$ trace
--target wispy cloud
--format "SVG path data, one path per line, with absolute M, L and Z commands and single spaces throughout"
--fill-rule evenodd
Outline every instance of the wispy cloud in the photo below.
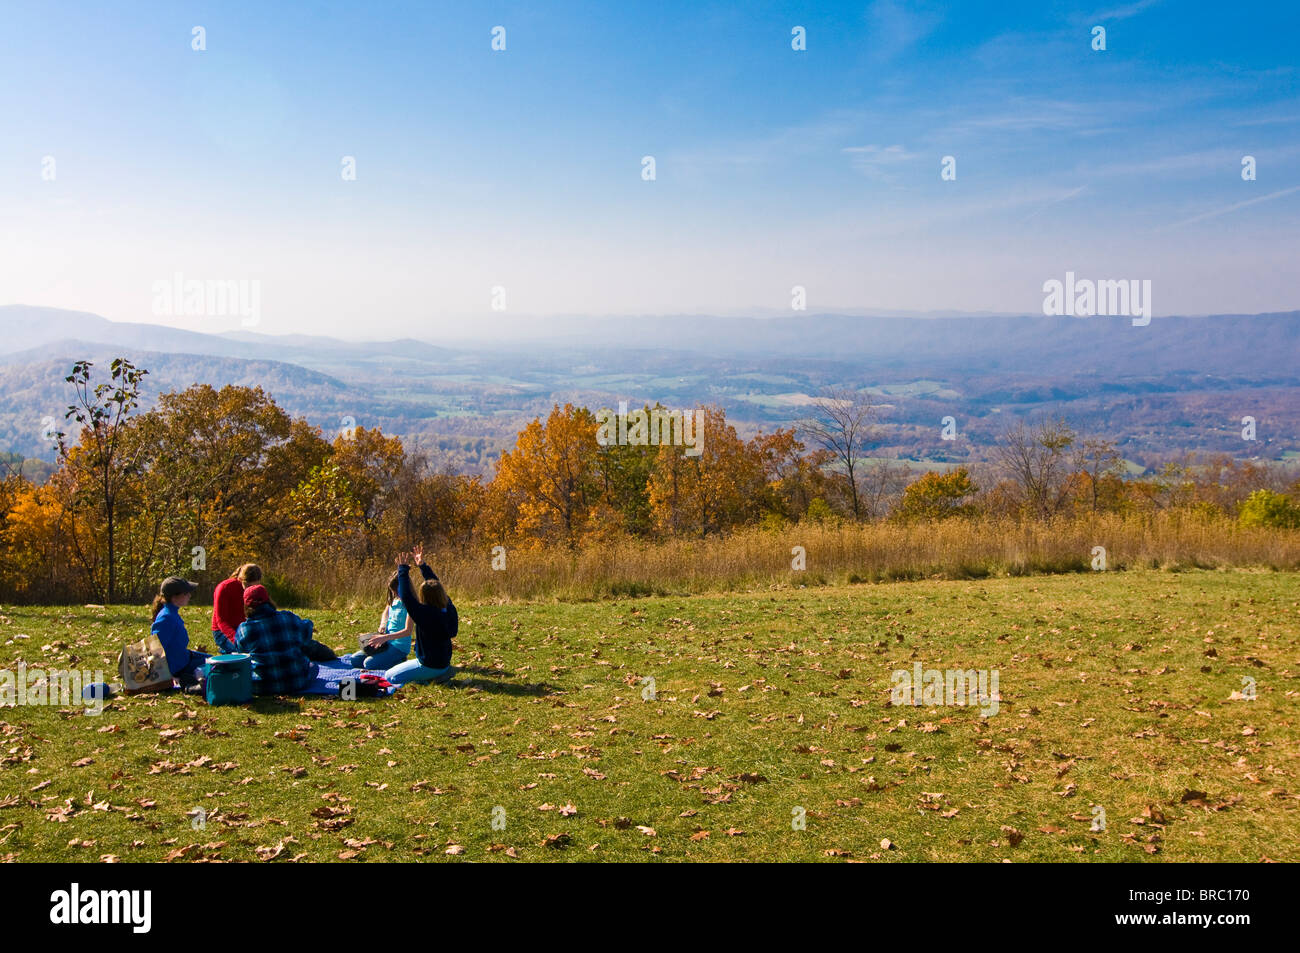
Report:
M 808 225 L 831 240 L 845 244 L 927 235 L 938 229 L 943 229 L 953 236 L 964 231 L 958 224 L 964 221 L 975 222 L 982 233 L 988 233 L 995 223 L 1014 224 L 1010 216 L 1036 206 L 1039 212 L 1053 205 L 1075 198 L 1086 190 L 1086 185 L 1067 189 L 1056 187 L 1019 187 L 963 198 L 944 199 L 921 206 L 909 202 L 881 207 L 874 217 L 845 223 L 838 218 L 819 219 Z
M 938 9 L 921 2 L 900 3 L 895 0 L 876 0 L 867 10 L 865 18 L 874 39 L 870 51 L 871 57 L 879 61 L 887 61 L 903 53 L 932 32 L 942 21 L 942 15 Z
M 1096 21 L 1106 20 L 1111 21 L 1128 19 L 1139 14 L 1161 2 L 1161 0 L 1136 0 L 1138 1 L 1124 6 L 1096 12 L 1092 14 L 1089 19 Z
M 1209 176 L 1226 174 L 1235 175 L 1240 169 L 1241 160 L 1248 152 L 1243 149 L 1218 149 L 1163 156 L 1132 162 L 1116 162 L 1091 166 L 1081 165 L 1078 172 L 1092 177 L 1111 176 L 1175 176 L 1191 174 L 1200 174 Z M 1267 158 L 1270 163 L 1275 163 L 1279 160 L 1288 160 L 1300 155 L 1300 145 L 1271 147 L 1253 154 Z
M 1232 169 L 1237 166 L 1242 154 L 1239 150 L 1212 150 L 1157 157 L 1133 162 L 1117 162 L 1079 168 L 1081 173 L 1092 176 L 1137 176 L 1174 175 L 1184 173 L 1207 173 Z
M 879 179 L 889 179 L 888 171 L 891 167 L 910 161 L 918 157 L 919 153 L 910 152 L 900 145 L 883 146 L 877 145 L 843 147 L 842 152 L 851 155 L 854 169 L 869 177 Z
M 1058 196 L 1047 201 L 1042 205 L 1027 216 L 1021 222 L 1022 224 L 1028 222 L 1047 209 L 1061 202 L 1067 201 L 1081 194 L 1086 190 L 1086 186 L 1079 186 L 1063 193 Z
M 1160 230 L 1185 226 L 1221 216 L 1248 207 L 1274 200 L 1300 191 L 1300 184 L 1286 189 L 1276 191 L 1266 195 L 1242 201 L 1226 207 L 1208 212 L 1177 222 L 1162 226 Z
M 1267 125 L 1278 124 L 1290 124 L 1300 122 L 1300 115 L 1294 114 L 1289 115 L 1271 116 L 1237 120 L 1232 125 L 1241 126 Z
M 695 166 L 755 166 L 780 162 L 825 151 L 839 141 L 859 131 L 866 120 L 862 113 L 849 110 L 837 110 L 808 121 L 791 125 L 778 129 L 769 135 L 726 144 L 715 144 L 670 154 L 671 161 L 682 167 Z
M 1020 133 L 1044 130 L 1066 132 L 1095 132 L 1102 131 L 1113 124 L 1113 115 L 1104 104 L 1038 99 L 1014 98 L 1007 101 L 1005 109 L 962 118 L 950 124 L 943 132 L 947 135 L 987 134 L 991 132 Z

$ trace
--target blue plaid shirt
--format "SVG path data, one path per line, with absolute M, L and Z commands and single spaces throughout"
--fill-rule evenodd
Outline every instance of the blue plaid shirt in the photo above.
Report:
M 311 676 L 311 663 L 306 653 L 306 645 L 312 639 L 313 623 L 285 610 L 276 610 L 269 605 L 263 605 L 237 629 L 235 641 L 236 651 L 251 654 L 255 690 L 262 694 L 297 693 L 307 686 Z

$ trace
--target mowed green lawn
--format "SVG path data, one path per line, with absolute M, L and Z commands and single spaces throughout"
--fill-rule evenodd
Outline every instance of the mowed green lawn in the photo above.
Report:
M 953 582 L 918 582 L 581 604 L 463 605 L 454 686 L 409 686 L 388 700 L 290 699 L 215 709 L 179 694 L 115 699 L 100 716 L 34 706 L 0 708 L 0 857 L 21 861 L 294 860 L 722 860 L 1023 861 L 1300 860 L 1300 575 L 1244 572 L 1131 572 Z M 146 631 L 144 607 L 0 609 L 0 669 L 17 664 L 112 670 L 119 644 Z M 999 670 L 1000 712 L 983 720 L 975 707 L 889 707 L 891 671 L 923 667 Z M 342 648 L 378 614 L 313 612 L 321 638 Z M 203 646 L 207 612 L 194 606 L 184 616 Z M 1256 700 L 1231 699 L 1247 676 L 1255 680 Z M 1105 809 L 1107 828 L 1093 832 L 1094 804 Z

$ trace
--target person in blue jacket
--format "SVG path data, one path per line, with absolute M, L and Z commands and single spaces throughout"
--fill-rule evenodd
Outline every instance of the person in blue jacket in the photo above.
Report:
M 187 630 L 178 610 L 187 605 L 198 586 L 191 582 L 175 576 L 163 580 L 152 606 L 153 623 L 150 630 L 159 640 L 165 652 L 169 670 L 183 690 L 198 685 L 198 673 L 208 658 L 207 654 L 190 650 Z
M 452 641 L 458 630 L 458 614 L 440 581 L 423 559 L 421 550 L 417 547 L 413 555 L 422 576 L 418 598 L 412 585 L 405 553 L 396 558 L 398 568 L 397 593 L 410 618 L 414 620 L 415 648 L 416 657 L 387 670 L 384 677 L 397 686 L 409 682 L 427 682 L 446 683 L 456 674 L 456 668 L 451 665 Z

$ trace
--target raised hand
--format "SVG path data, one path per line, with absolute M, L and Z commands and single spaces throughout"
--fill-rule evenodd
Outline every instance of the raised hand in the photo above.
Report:
M 419 565 L 424 562 L 423 555 L 423 549 L 422 544 L 418 544 L 414 549 L 412 554 L 415 564 Z

